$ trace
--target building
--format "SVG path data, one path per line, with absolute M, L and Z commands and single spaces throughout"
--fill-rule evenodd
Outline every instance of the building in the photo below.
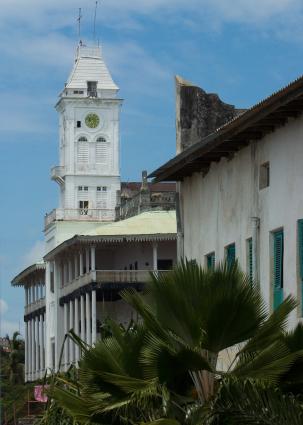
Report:
M 120 185 L 119 135 L 121 100 L 118 96 L 118 88 L 114 82 L 104 61 L 99 47 L 90 47 L 80 44 L 77 49 L 74 66 L 56 105 L 59 118 L 59 165 L 51 169 L 51 177 L 59 186 L 59 207 L 45 215 L 45 244 L 44 261 L 32 265 L 18 274 L 12 281 L 12 285 L 25 287 L 25 367 L 26 381 L 34 381 L 50 370 L 65 369 L 79 359 L 80 353 L 71 341 L 65 345 L 64 358 L 60 365 L 60 355 L 66 331 L 72 329 L 89 344 L 94 344 L 100 335 L 100 328 L 107 316 L 125 324 L 131 320 L 132 312 L 119 297 L 122 288 L 133 287 L 140 290 L 150 277 L 150 272 L 158 270 L 169 270 L 176 262 L 175 184 L 148 184 L 146 171 L 142 181 Z
M 216 95 L 210 94 L 177 77 L 177 155 L 151 174 L 157 182 L 178 181 L 178 247 L 179 255 L 192 259 L 207 267 L 225 259 L 232 263 L 236 257 L 242 268 L 260 283 L 261 289 L 270 309 L 274 309 L 290 293 L 298 298 L 299 306 L 291 318 L 292 325 L 303 316 L 303 200 L 302 196 L 303 174 L 302 162 L 303 156 L 303 76 L 246 111 L 237 111 L 233 106 L 224 104 Z

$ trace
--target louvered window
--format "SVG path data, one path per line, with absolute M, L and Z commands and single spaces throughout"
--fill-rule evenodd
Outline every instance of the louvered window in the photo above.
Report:
M 208 270 L 213 270 L 215 267 L 215 252 L 213 252 L 206 255 L 206 265 Z
M 283 300 L 283 271 L 284 249 L 284 238 L 283 229 L 273 233 L 274 254 L 273 263 L 273 300 L 273 305 L 274 309 L 280 305 Z
M 236 258 L 236 248 L 234 243 L 229 245 L 225 248 L 226 260 L 227 264 L 230 268 L 234 263 Z
M 107 209 L 108 207 L 108 195 L 107 188 L 105 187 L 97 187 L 96 200 L 96 205 L 98 209 Z
M 102 164 L 106 164 L 108 161 L 108 144 L 105 138 L 103 137 L 98 137 L 96 141 L 96 163 Z
M 298 220 L 298 254 L 299 268 L 298 266 L 299 276 L 300 293 L 301 299 L 301 316 L 303 316 L 303 219 L 299 219 L 301 220 Z
M 89 161 L 89 148 L 88 141 L 86 137 L 80 137 L 78 140 L 77 159 L 79 163 L 88 163 Z
M 250 239 L 247 239 L 247 273 L 252 283 L 253 279 L 253 249 L 252 238 L 248 238 Z

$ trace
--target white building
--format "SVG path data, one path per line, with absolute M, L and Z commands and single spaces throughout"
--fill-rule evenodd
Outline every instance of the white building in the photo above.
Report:
M 260 282 L 262 292 L 270 308 L 274 309 L 289 293 L 299 298 L 299 305 L 292 317 L 292 325 L 303 315 L 303 199 L 302 195 L 303 179 L 303 79 L 302 77 L 287 86 L 246 111 L 237 116 L 209 134 L 197 140 L 184 150 L 180 149 L 180 137 L 182 140 L 182 115 L 186 110 L 184 102 L 188 101 L 190 91 L 201 89 L 186 86 L 189 83 L 177 81 L 178 91 L 183 90 L 180 84 L 184 85 L 187 97 L 178 98 L 177 127 L 178 155 L 163 165 L 151 175 L 158 181 L 179 181 L 180 210 L 178 231 L 179 241 L 179 255 L 192 259 L 196 259 L 200 264 L 211 267 L 214 263 L 226 259 L 231 262 L 237 257 L 241 267 Z
M 150 210 L 125 220 L 114 222 L 116 209 L 119 205 L 120 185 L 119 150 L 119 132 L 121 99 L 117 97 L 118 88 L 113 81 L 102 57 L 99 46 L 91 48 L 81 45 L 77 49 L 74 67 L 56 106 L 59 116 L 59 165 L 51 169 L 51 178 L 59 184 L 60 192 L 59 207 L 45 216 L 45 243 L 44 262 L 35 264 L 24 270 L 11 281 L 14 286 L 25 286 L 25 367 L 26 381 L 33 381 L 42 377 L 45 372 L 52 370 L 65 369 L 80 358 L 80 352 L 71 341 L 65 345 L 64 357 L 60 365 L 60 355 L 65 334 L 71 329 L 89 344 L 94 344 L 100 333 L 100 327 L 108 315 L 124 325 L 132 319 L 132 313 L 120 298 L 119 293 L 125 287 L 136 287 L 139 291 L 150 277 L 150 271 L 170 269 L 176 262 L 176 226 L 175 211 L 163 211 L 168 208 L 161 197 L 162 211 L 157 211 L 152 197 L 148 202 Z M 142 198 L 146 193 L 146 183 L 142 188 Z

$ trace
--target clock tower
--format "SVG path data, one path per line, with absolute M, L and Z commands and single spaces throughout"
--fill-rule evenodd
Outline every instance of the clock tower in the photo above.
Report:
M 62 220 L 81 221 L 113 221 L 115 217 L 115 209 L 117 201 L 117 193 L 120 189 L 119 154 L 119 119 L 122 100 L 117 97 L 119 88 L 115 84 L 103 59 L 100 47 L 90 47 L 80 44 L 77 49 L 74 66 L 56 105 L 56 109 L 59 115 L 59 165 L 51 169 L 51 178 L 59 184 L 60 192 L 59 208 L 46 216 L 46 228 L 54 221 Z

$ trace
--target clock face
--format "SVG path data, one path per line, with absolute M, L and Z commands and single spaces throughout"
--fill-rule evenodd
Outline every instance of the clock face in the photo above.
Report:
M 97 128 L 100 122 L 100 120 L 97 114 L 93 113 L 89 113 L 85 118 L 85 123 L 87 127 L 92 128 Z

